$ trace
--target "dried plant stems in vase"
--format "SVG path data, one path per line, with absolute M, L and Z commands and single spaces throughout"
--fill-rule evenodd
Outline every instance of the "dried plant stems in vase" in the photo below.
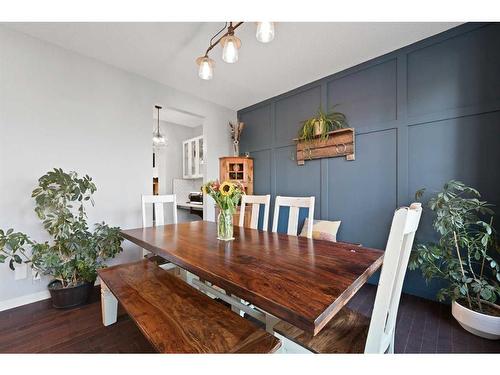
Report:
M 208 195 L 213 198 L 219 208 L 219 212 L 217 220 L 217 235 L 219 240 L 228 241 L 233 240 L 233 215 L 235 212 L 241 197 L 244 193 L 244 187 L 238 182 L 225 181 L 221 184 L 217 181 L 210 181 L 203 185 L 202 188 L 203 193 Z
M 239 121 L 237 121 L 239 122 L 235 125 L 230 122 L 229 121 L 229 125 L 231 130 L 231 136 L 233 143 L 233 150 L 234 156 L 239 156 L 239 145 L 241 134 L 242 131 L 244 127 L 244 123 Z

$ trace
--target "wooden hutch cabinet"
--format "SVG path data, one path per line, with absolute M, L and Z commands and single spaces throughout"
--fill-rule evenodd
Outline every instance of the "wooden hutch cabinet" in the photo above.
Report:
M 246 194 L 253 195 L 253 159 L 248 157 L 222 157 L 218 160 L 220 160 L 219 178 L 221 183 L 227 180 L 234 182 L 238 181 L 244 186 Z
M 248 157 L 220 157 L 219 179 L 221 183 L 227 180 L 235 182 L 236 181 L 240 182 L 243 186 L 246 194 L 253 195 L 253 159 Z M 250 222 L 252 205 L 247 205 L 245 211 L 244 225 L 248 226 Z M 238 207 L 236 212 L 233 216 L 233 224 L 238 226 L 239 220 L 240 208 Z M 218 208 L 216 208 L 216 215 L 218 215 Z

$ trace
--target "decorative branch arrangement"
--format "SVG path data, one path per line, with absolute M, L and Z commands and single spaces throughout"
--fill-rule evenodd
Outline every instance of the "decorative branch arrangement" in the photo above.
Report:
M 232 124 L 234 123 L 229 122 L 229 126 L 231 130 L 231 138 L 233 142 L 233 148 L 234 156 L 239 156 L 239 144 L 242 131 L 244 127 L 245 126 L 243 122 L 238 121 L 237 124 Z

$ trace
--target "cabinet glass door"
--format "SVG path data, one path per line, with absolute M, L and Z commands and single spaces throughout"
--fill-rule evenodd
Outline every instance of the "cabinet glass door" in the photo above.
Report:
M 203 138 L 199 138 L 198 141 L 198 157 L 199 155 L 198 164 L 198 175 L 201 176 L 203 175 L 204 154 L 203 145 Z
M 183 176 L 184 178 L 188 178 L 189 176 L 189 146 L 189 142 L 183 142 Z
M 197 157 L 198 153 L 197 148 L 197 143 L 196 139 L 190 141 L 191 155 L 191 160 L 190 175 L 193 177 L 197 175 L 196 169 L 198 165 L 197 162 Z

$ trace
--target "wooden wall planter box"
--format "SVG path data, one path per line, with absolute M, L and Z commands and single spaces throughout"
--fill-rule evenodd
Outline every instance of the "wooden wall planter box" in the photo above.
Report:
M 318 137 L 318 139 L 311 141 L 301 141 L 298 139 L 293 139 L 297 142 L 296 149 L 296 159 L 298 165 L 304 165 L 305 160 L 345 156 L 347 160 L 355 160 L 355 137 L 353 128 L 346 128 L 333 131 L 328 133 L 329 135 L 328 139 L 324 140 Z

